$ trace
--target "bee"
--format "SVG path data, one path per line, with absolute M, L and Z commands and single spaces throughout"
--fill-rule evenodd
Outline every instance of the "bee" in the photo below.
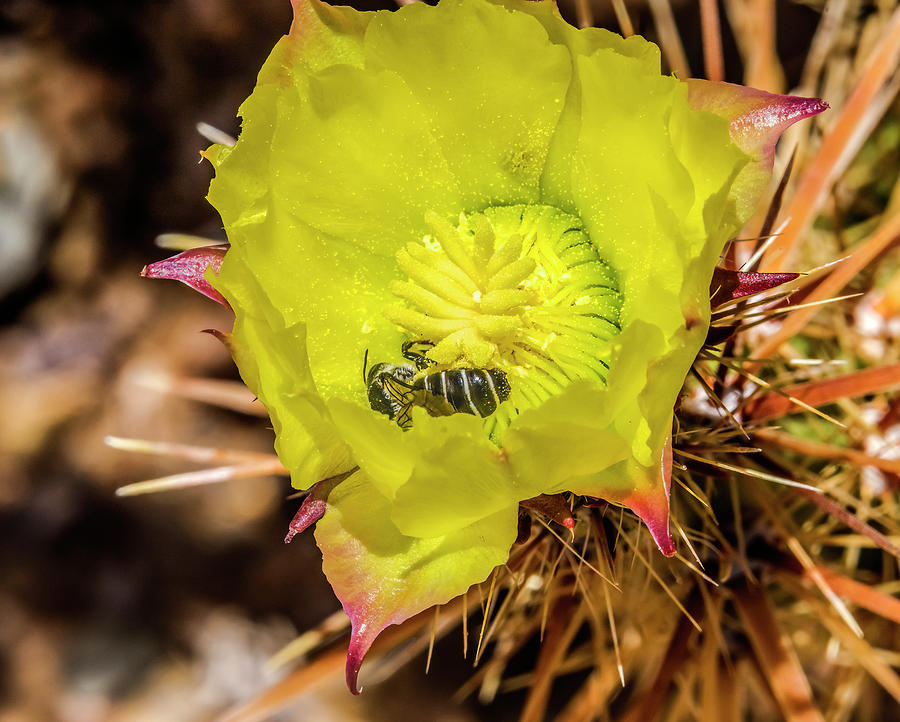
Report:
M 435 362 L 413 347 L 430 346 L 430 342 L 408 341 L 401 348 L 402 356 L 413 363 L 396 365 L 387 363 L 374 364 L 366 374 L 367 354 L 364 360 L 364 375 L 369 403 L 372 409 L 389 416 L 403 429 L 411 427 L 411 409 L 416 406 L 423 407 L 432 417 L 463 413 L 486 417 L 494 413 L 500 404 L 509 398 L 510 387 L 505 373 L 497 369 L 459 368 L 427 371 Z

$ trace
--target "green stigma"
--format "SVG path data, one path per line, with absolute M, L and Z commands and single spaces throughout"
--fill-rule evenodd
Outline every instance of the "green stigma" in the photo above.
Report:
M 414 340 L 433 344 L 425 355 L 435 365 L 429 371 L 463 368 L 496 369 L 506 374 L 510 387 L 509 400 L 485 421 L 489 434 L 495 438 L 521 410 L 538 405 L 578 379 L 592 379 L 605 385 L 611 352 L 610 341 L 618 334 L 622 299 L 615 272 L 597 251 L 579 218 L 547 205 L 493 206 L 479 213 L 461 214 L 456 226 L 434 212 L 425 216 L 432 231 L 421 243 L 411 243 L 397 253 L 397 263 L 409 280 L 392 282 L 391 291 L 405 302 L 387 309 L 386 316 Z

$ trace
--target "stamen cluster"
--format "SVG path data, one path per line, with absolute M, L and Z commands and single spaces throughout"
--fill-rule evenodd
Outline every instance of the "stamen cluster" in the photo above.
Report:
M 434 343 L 427 357 L 443 368 L 498 368 L 510 376 L 511 403 L 489 422 L 494 431 L 504 428 L 519 410 L 536 405 L 577 379 L 588 378 L 605 383 L 610 351 L 608 342 L 618 333 L 622 299 L 613 269 L 602 259 L 578 218 L 549 206 L 494 206 L 480 213 L 461 214 L 457 227 L 432 211 L 425 217 L 433 232 L 420 243 L 411 243 L 397 253 L 397 264 L 410 280 L 392 282 L 391 291 L 406 303 L 389 308 L 385 315 L 414 339 Z

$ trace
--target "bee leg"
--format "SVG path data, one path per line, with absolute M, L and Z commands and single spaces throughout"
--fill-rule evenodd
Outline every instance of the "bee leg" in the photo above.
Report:
M 419 351 L 411 349 L 414 345 L 418 345 L 428 347 L 434 347 L 433 343 L 429 341 L 416 340 L 416 341 L 411 340 L 403 343 L 401 347 L 401 353 L 403 357 L 415 364 L 418 370 L 422 370 L 435 363 L 424 354 Z

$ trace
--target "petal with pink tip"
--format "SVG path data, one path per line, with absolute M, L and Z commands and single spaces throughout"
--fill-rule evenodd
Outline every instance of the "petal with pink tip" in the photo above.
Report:
M 733 84 L 694 79 L 688 82 L 688 100 L 693 109 L 711 112 L 728 120 L 731 138 L 736 145 L 751 157 L 751 161 L 739 174 L 732 189 L 732 195 L 738 203 L 738 212 L 742 217 L 753 211 L 759 196 L 770 180 L 775 146 L 782 133 L 795 122 L 821 113 L 830 106 L 819 99 L 774 94 Z
M 655 483 L 645 490 L 640 486 L 625 498 L 622 503 L 629 508 L 644 522 L 661 552 L 668 557 L 674 556 L 676 551 L 669 527 L 670 494 L 673 453 L 671 435 L 666 440 L 658 468 L 654 471 L 658 474 Z
M 712 112 L 729 121 L 731 137 L 735 144 L 756 160 L 772 160 L 775 144 L 782 133 L 795 122 L 821 113 L 830 106 L 820 99 L 774 94 L 752 88 L 728 83 L 692 79 L 687 81 L 689 94 L 688 99 L 692 109 Z
M 765 273 L 736 271 L 717 267 L 714 271 L 713 277 L 710 287 L 711 302 L 714 307 L 731 300 L 764 292 L 796 279 L 801 274 L 795 273 Z
M 289 529 L 283 541 L 288 545 L 297 534 L 300 534 L 320 519 L 327 509 L 327 499 L 332 490 L 340 483 L 347 478 L 348 474 L 342 474 L 321 481 L 313 485 L 301 505 L 299 509 L 289 524 Z
M 445 535 L 427 538 L 415 538 L 402 535 L 390 520 L 391 504 L 375 487 L 363 472 L 358 472 L 335 488 L 328 496 L 326 512 L 316 525 L 315 536 L 323 555 L 323 570 L 351 621 L 352 629 L 346 668 L 347 685 L 353 693 L 358 693 L 357 678 L 363 658 L 380 632 L 387 626 L 400 623 L 431 606 L 443 604 L 463 593 L 473 584 L 483 581 L 495 567 L 505 562 L 517 534 L 517 508 L 515 504 L 468 526 Z
M 349 64 L 361 66 L 363 62 L 362 47 L 363 36 L 373 14 L 360 12 L 351 7 L 338 5 L 333 6 L 318 0 L 291 0 L 294 16 L 290 32 L 290 60 L 303 64 L 315 73 L 336 64 Z
M 217 275 L 228 247 L 228 245 L 214 245 L 188 250 L 169 258 L 148 265 L 141 271 L 141 276 L 151 278 L 160 278 L 180 281 L 213 300 L 227 307 L 230 307 L 225 299 L 206 279 L 205 275 L 210 268 Z
M 676 552 L 669 528 L 670 492 L 673 455 L 671 433 L 666 438 L 659 455 L 659 462 L 652 467 L 645 468 L 629 460 L 596 477 L 578 485 L 577 491 L 587 496 L 617 503 L 629 508 L 643 521 L 661 552 L 669 558 Z M 601 500 L 591 506 L 602 505 Z

